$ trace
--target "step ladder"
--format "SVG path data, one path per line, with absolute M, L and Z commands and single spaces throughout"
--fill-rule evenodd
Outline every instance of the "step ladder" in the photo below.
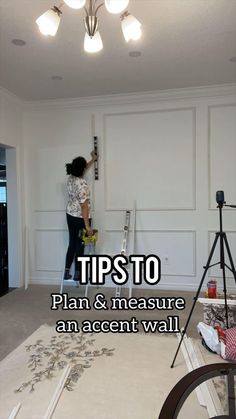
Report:
M 84 234 L 83 242 L 84 240 L 84 255 L 94 255 L 95 253 L 95 247 L 97 239 L 97 230 L 94 230 L 94 233 L 92 237 L 91 238 L 87 237 L 86 238 Z M 73 279 L 65 280 L 64 277 L 64 266 L 63 268 L 61 281 L 60 290 L 60 294 L 63 294 L 64 282 L 69 285 L 70 284 L 76 285 L 74 286 L 77 288 L 79 288 L 79 281 L 74 281 Z M 89 285 L 87 284 L 85 288 L 85 297 L 87 297 L 88 293 L 88 289 Z
M 85 246 L 84 251 L 84 255 L 88 255 L 90 256 L 95 255 L 95 248 L 97 240 L 97 236 L 98 232 L 97 230 L 94 230 L 94 233 L 92 237 L 84 237 L 84 244 Z M 88 293 L 89 283 L 88 283 L 85 288 L 85 297 L 87 297 Z

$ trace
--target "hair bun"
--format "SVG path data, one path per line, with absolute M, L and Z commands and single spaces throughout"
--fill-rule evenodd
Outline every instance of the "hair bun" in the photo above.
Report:
M 72 165 L 73 164 L 70 163 L 66 164 L 66 171 L 67 175 L 71 175 L 72 173 Z
M 66 171 L 67 175 L 71 175 L 77 177 L 82 177 L 86 168 L 87 164 L 86 160 L 82 157 L 80 156 L 74 159 L 73 159 L 72 163 L 70 163 L 66 164 Z

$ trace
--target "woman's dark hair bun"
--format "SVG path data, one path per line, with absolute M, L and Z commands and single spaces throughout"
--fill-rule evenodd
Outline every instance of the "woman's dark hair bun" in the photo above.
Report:
M 82 177 L 86 168 L 87 164 L 86 159 L 80 156 L 76 158 L 70 163 L 66 164 L 66 171 L 67 175 L 72 175 L 78 177 Z
M 67 175 L 71 175 L 72 173 L 72 165 L 73 164 L 70 163 L 66 164 L 66 171 Z

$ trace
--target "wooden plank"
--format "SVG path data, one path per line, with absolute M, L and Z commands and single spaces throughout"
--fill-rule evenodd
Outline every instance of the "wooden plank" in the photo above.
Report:
M 210 381 L 207 382 L 207 384 L 211 397 L 218 415 L 223 415 L 224 413 L 218 394 L 215 387 L 215 386 L 211 379 Z M 200 349 L 196 343 L 194 346 L 194 347 L 196 355 L 199 361 L 200 366 L 202 366 L 206 365 L 205 360 L 204 362 L 203 356 Z
M 191 359 L 190 359 L 188 351 L 186 346 L 186 342 L 185 337 L 181 345 L 181 349 L 183 354 L 184 359 L 186 363 L 188 371 L 190 372 L 194 369 L 192 365 Z M 201 391 L 199 387 L 198 386 L 195 390 L 200 405 L 206 407 L 205 400 Z M 177 338 L 180 343 L 181 336 L 181 333 L 177 333 Z
M 46 412 L 43 418 L 44 419 L 51 419 L 56 407 L 64 388 L 64 386 L 69 375 L 71 371 L 71 366 L 67 365 L 67 366 L 64 371 L 59 382 L 54 394 L 50 402 Z
M 9 417 L 9 419 L 15 419 L 20 409 L 22 404 L 20 403 L 18 403 L 18 405 L 14 407 Z
M 209 416 L 210 417 L 215 417 L 217 414 L 217 412 L 210 393 L 206 382 L 199 386 L 201 390 Z M 199 361 L 193 345 L 192 342 L 191 338 L 187 338 L 186 341 L 186 346 L 192 363 L 193 369 L 198 369 L 201 365 Z
M 27 227 L 25 226 L 24 230 L 24 234 L 23 239 L 24 237 L 24 245 L 23 264 L 24 264 L 23 267 L 24 278 L 25 290 L 29 289 L 28 288 L 28 284 L 29 278 L 28 279 L 29 271 L 28 266 L 29 260 L 29 256 L 28 258 L 29 252 L 29 232 Z

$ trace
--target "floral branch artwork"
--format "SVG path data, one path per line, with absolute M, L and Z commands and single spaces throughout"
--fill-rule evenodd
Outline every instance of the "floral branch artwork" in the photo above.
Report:
M 221 327 L 226 327 L 226 316 L 225 307 L 221 305 L 213 304 L 205 304 L 204 311 L 204 321 L 208 324 L 213 326 L 217 324 L 221 325 Z M 236 325 L 236 311 L 235 306 L 230 306 L 228 312 L 229 323 L 231 327 L 235 327 Z
M 27 389 L 32 393 L 35 389 L 36 385 L 45 380 L 51 380 L 54 378 L 57 371 L 62 370 L 68 365 L 73 366 L 65 384 L 65 388 L 69 391 L 73 391 L 76 384 L 83 373 L 86 369 L 91 367 L 94 360 L 99 357 L 106 356 L 113 356 L 115 349 L 101 348 L 103 349 L 93 349 L 95 339 L 93 339 L 93 334 L 82 334 L 59 334 L 51 338 L 48 344 L 45 344 L 42 339 L 37 340 L 35 344 L 26 346 L 26 351 L 30 353 L 27 365 L 32 374 L 32 378 L 28 381 L 21 384 L 15 391 L 17 393 L 21 392 Z

